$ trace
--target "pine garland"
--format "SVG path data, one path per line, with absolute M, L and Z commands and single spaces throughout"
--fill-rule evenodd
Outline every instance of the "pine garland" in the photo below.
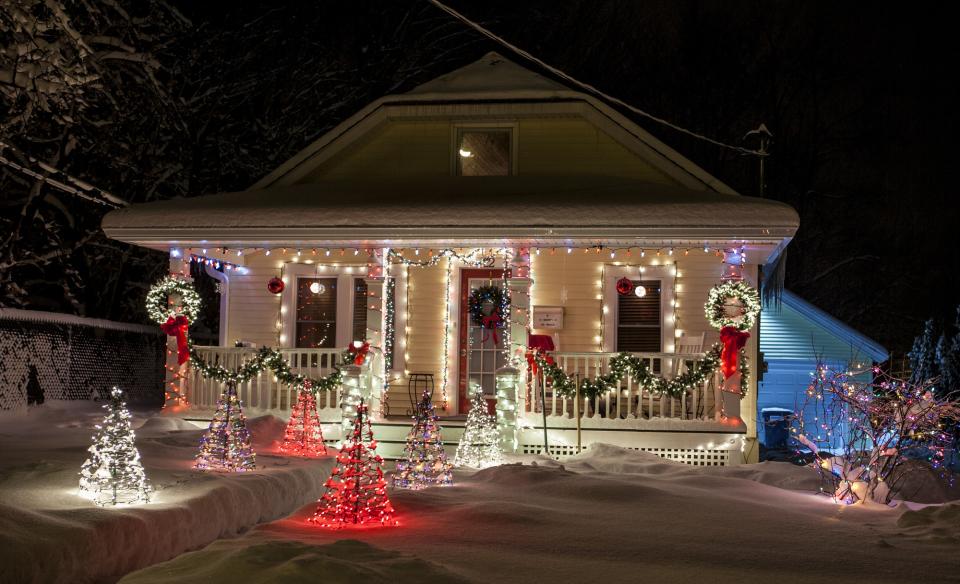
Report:
M 311 391 L 315 393 L 336 390 L 343 381 L 342 371 L 338 365 L 334 365 L 334 370 L 325 377 L 314 379 L 292 372 L 279 350 L 266 347 L 260 348 L 253 357 L 245 362 L 237 370 L 230 370 L 218 364 L 208 364 L 191 344 L 190 355 L 192 366 L 206 378 L 225 383 L 231 382 L 240 383 L 246 382 L 266 369 L 272 370 L 278 381 L 302 391 Z M 341 354 L 341 362 L 353 363 L 356 352 L 348 349 Z
M 671 379 L 662 378 L 651 372 L 646 360 L 627 353 L 620 353 L 609 360 L 610 372 L 594 379 L 586 379 L 581 382 L 579 395 L 591 399 L 618 389 L 622 380 L 628 376 L 640 386 L 652 393 L 664 394 L 677 398 L 688 390 L 702 384 L 719 368 L 722 345 L 716 342 L 705 355 L 695 370 L 688 371 Z M 543 371 L 545 377 L 551 380 L 554 391 L 562 397 L 574 397 L 576 393 L 576 382 L 554 362 L 548 361 L 543 353 L 534 352 L 533 357 L 539 370 Z M 749 374 L 745 352 L 741 350 L 740 368 L 742 388 L 746 388 Z M 682 354 L 675 357 L 682 359 Z

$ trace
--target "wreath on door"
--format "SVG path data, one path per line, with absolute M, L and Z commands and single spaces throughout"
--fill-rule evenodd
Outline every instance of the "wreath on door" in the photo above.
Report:
M 469 300 L 468 307 L 471 319 L 474 324 L 488 331 L 493 331 L 493 338 L 495 343 L 497 342 L 496 329 L 505 327 L 506 314 L 510 301 L 501 287 L 489 285 L 480 287 L 472 291 Z M 484 340 L 489 336 L 485 333 Z

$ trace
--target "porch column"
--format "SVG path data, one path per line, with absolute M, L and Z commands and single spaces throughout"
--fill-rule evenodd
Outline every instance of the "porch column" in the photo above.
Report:
M 372 383 L 379 383 L 380 387 L 364 388 L 371 394 L 365 397 L 369 402 L 370 407 L 369 412 L 371 419 L 381 419 L 383 414 L 381 400 L 383 388 L 381 383 L 387 379 L 384 341 L 385 292 L 386 292 L 385 277 L 369 277 L 364 280 L 367 286 L 366 327 L 366 339 L 355 339 L 369 342 L 371 347 L 379 350 L 380 356 L 369 363 L 369 378 Z
M 163 409 L 170 411 L 174 411 L 187 405 L 187 386 L 186 377 L 189 370 L 190 362 L 188 361 L 182 366 L 178 364 L 178 350 L 175 336 L 168 336 L 166 346 L 165 373 L 164 387 L 165 399 Z M 182 255 L 182 251 L 178 249 L 171 249 L 169 257 L 169 274 L 179 276 L 188 281 L 192 281 L 191 275 Z
M 500 449 L 506 453 L 516 453 L 518 446 L 517 396 L 520 377 L 520 370 L 507 366 L 496 371 L 496 414 Z
M 510 355 L 513 366 L 525 367 L 525 361 L 524 357 L 528 344 L 530 308 L 530 292 L 533 282 L 530 278 L 530 263 L 529 250 L 525 248 L 518 248 L 512 259 L 511 266 L 513 276 L 507 281 L 511 302 L 510 315 L 510 330 L 511 346 Z

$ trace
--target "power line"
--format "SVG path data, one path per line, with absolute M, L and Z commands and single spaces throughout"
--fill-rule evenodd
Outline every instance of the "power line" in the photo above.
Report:
M 720 147 L 732 150 L 744 155 L 763 157 L 768 156 L 768 152 L 750 149 L 725 143 L 676 125 L 664 119 L 642 110 L 615 97 L 609 95 L 591 85 L 581 81 L 550 65 L 526 51 L 512 44 L 453 9 L 448 7 L 437 0 L 427 0 L 432 4 L 488 38 L 572 84 L 607 101 L 614 103 L 650 120 L 677 131 Z

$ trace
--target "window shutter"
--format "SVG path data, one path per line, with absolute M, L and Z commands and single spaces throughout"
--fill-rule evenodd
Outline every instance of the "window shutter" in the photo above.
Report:
M 368 298 L 368 288 L 364 278 L 354 278 L 354 285 L 353 324 L 353 335 L 351 340 L 366 341 L 366 314 Z

